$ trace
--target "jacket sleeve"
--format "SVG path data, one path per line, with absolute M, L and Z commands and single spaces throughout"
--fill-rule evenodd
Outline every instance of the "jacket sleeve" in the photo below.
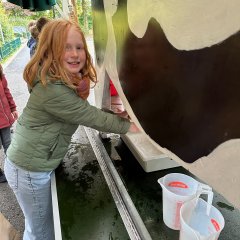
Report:
M 16 111 L 16 105 L 14 101 L 12 96 L 8 87 L 7 81 L 5 77 L 6 76 L 3 76 L 2 81 L 4 89 L 4 92 L 8 101 L 11 111 L 12 112 Z
M 56 85 L 54 86 L 47 87 L 48 101 L 44 102 L 44 106 L 45 110 L 63 121 L 68 122 L 72 124 L 78 124 L 93 128 L 100 131 L 111 132 L 113 133 L 124 134 L 129 130 L 130 124 L 129 120 L 119 117 L 116 115 L 104 112 L 96 107 L 89 104 L 88 101 L 84 100 L 77 95 L 73 90 L 65 86 L 58 86 Z

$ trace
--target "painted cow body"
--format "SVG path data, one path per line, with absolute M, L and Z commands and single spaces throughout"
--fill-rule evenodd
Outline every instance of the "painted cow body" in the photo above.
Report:
M 240 98 L 240 17 L 238 13 L 240 9 L 240 2 L 236 0 L 232 1 L 222 0 L 220 6 L 218 1 L 201 1 L 197 2 L 193 0 L 180 1 L 128 0 L 93 0 L 94 37 L 96 56 L 96 64 L 100 83 L 108 77 L 112 80 L 133 120 L 138 123 L 144 132 L 148 135 L 173 159 L 210 184 L 231 201 L 240 206 L 240 193 L 236 198 L 230 187 L 240 182 L 239 172 L 240 168 L 240 146 L 239 142 L 240 134 L 240 110 L 239 106 Z M 227 167 L 230 174 L 225 174 Z

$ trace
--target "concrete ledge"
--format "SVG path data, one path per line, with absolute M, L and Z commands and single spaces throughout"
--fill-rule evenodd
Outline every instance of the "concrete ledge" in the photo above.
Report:
M 149 172 L 166 169 L 180 166 L 175 162 L 175 161 L 171 159 L 163 153 L 155 146 L 153 145 L 148 136 L 144 133 L 128 133 L 125 135 L 121 135 L 121 137 L 126 144 L 129 148 L 137 160 L 144 170 L 144 171 Z

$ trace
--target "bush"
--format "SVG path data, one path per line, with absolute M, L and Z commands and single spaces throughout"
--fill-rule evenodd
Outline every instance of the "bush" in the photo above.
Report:
M 1 30 L 0 37 L 0 45 L 1 47 L 4 41 L 6 42 L 10 41 L 15 38 L 14 37 L 13 27 L 10 22 L 9 23 L 8 17 L 3 7 L 1 1 L 0 4 L 0 23 L 1 27 L 0 32 Z

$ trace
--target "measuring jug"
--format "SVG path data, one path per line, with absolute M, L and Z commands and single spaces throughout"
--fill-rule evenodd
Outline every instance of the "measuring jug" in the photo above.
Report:
M 180 240 L 217 240 L 223 228 L 224 228 L 225 222 L 223 217 L 219 210 L 202 199 L 200 198 L 195 198 L 183 204 L 180 210 L 180 219 L 181 225 L 180 236 Z
M 210 186 L 201 183 L 191 177 L 184 174 L 176 173 L 172 173 L 166 175 L 158 180 L 158 182 L 161 186 L 163 191 L 163 220 L 166 225 L 170 228 L 176 230 L 180 230 L 180 209 L 183 204 L 187 201 L 200 196 L 202 194 L 208 194 L 208 202 L 212 205 L 213 194 L 212 189 Z

